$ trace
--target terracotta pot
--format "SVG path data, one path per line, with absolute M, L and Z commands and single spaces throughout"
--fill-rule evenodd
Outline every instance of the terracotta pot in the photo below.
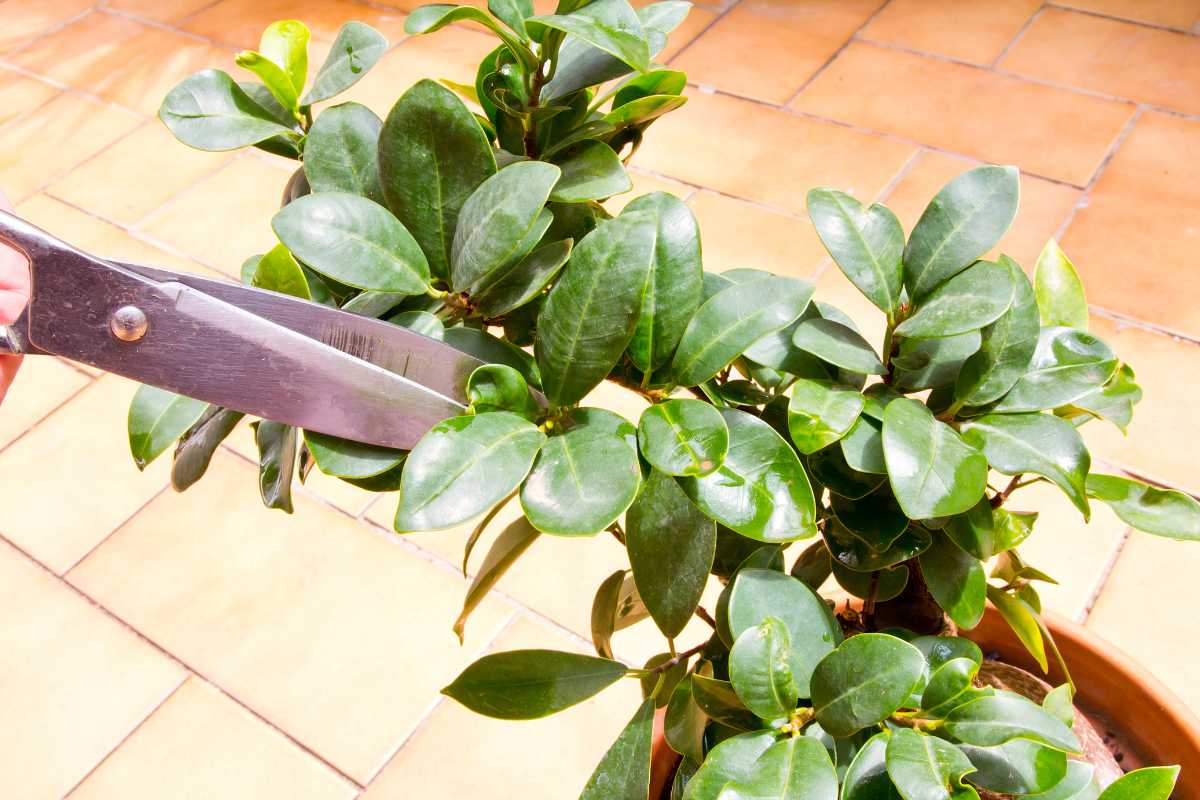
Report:
M 1175 797 L 1200 799 L 1200 722 L 1173 693 L 1121 651 L 1078 624 L 1048 612 L 1044 616 L 1070 668 L 1078 690 L 1077 704 L 1095 720 L 1111 726 L 1141 762 L 1151 765 L 1181 765 L 1182 771 Z M 977 642 L 986 654 L 1039 675 L 1041 671 L 997 612 L 990 605 L 980 625 L 965 635 Z M 655 724 L 650 799 L 666 797 L 679 757 L 664 742 L 661 711 Z M 1061 672 L 1052 661 L 1049 682 L 1056 684 L 1064 682 Z

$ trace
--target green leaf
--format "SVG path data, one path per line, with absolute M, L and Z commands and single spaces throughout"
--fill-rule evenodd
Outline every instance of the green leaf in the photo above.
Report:
M 929 717 L 941 716 L 967 701 L 976 698 L 972 690 L 972 684 L 980 668 L 980 663 L 974 659 L 958 657 L 951 659 L 932 671 L 928 683 L 922 692 L 921 707 Z
M 213 151 L 232 150 L 262 142 L 273 137 L 297 135 L 290 126 L 283 124 L 260 106 L 224 72 L 212 69 L 196 73 L 173 88 L 164 99 L 158 113 L 159 117 L 180 141 L 194 148 Z
M 776 798 L 783 800 L 838 800 L 838 777 L 825 746 L 813 738 L 803 736 L 785 739 L 772 745 L 756 762 L 753 776 L 747 779 L 731 781 L 720 793 L 719 800 L 766 800 Z
M 1021 696 L 1003 691 L 994 695 L 977 699 L 956 708 L 946 717 L 945 728 L 948 733 L 965 743 L 978 746 L 996 746 L 1015 739 L 1026 739 L 1071 753 L 1081 753 L 1080 745 L 1072 730 L 1035 703 Z
M 1100 800 L 1169 800 L 1177 781 L 1180 770 L 1179 766 L 1163 766 L 1138 769 L 1124 775 L 1108 787 L 1100 796 Z
M 1062 250 L 1055 239 L 1051 238 L 1046 244 L 1037 261 L 1035 269 L 1036 302 L 1042 324 L 1048 326 L 1063 326 L 1087 331 L 1089 322 L 1089 312 L 1083 285 L 1073 264 Z
M 729 448 L 729 432 L 722 414 L 709 403 L 690 399 L 673 399 L 650 406 L 643 413 L 638 424 L 638 435 L 642 456 L 654 467 L 667 475 L 700 476 L 710 474 L 722 465 Z
M 1109 505 L 1123 521 L 1139 530 L 1158 535 L 1181 540 L 1200 540 L 1200 503 L 1195 498 L 1178 491 L 1156 488 L 1138 481 L 1110 475 L 1092 474 L 1087 477 L 1086 488 L 1088 495 Z
M 244 413 L 209 405 L 197 422 L 183 434 L 178 443 L 174 454 L 171 475 L 171 484 L 176 491 L 183 492 L 200 479 L 205 473 L 217 448 L 231 433 L 244 416 Z
M 639 71 L 645 71 L 648 67 L 650 55 L 649 45 L 640 19 L 627 0 L 594 0 L 571 13 L 531 17 L 526 23 L 536 38 L 538 28 L 543 26 L 560 30 L 609 54 Z
M 672 479 L 653 470 L 626 515 L 625 535 L 628 554 L 639 594 L 663 634 L 672 640 L 682 631 L 700 602 L 715 555 L 716 541 L 716 526 L 692 504 Z
M 829 383 L 800 379 L 794 385 L 788 408 L 788 429 L 793 441 L 801 452 L 807 454 L 820 450 L 845 436 L 857 421 L 864 405 L 862 395 L 855 391 Z
M 1044 476 L 1060 487 L 1087 520 L 1091 515 L 1085 491 L 1085 484 L 1090 466 L 1090 456 L 1086 446 L 1075 427 L 1061 418 L 1047 414 L 992 414 L 965 422 L 961 426 L 963 438 L 968 444 L 981 450 L 994 470 L 1010 475 L 1029 472 Z
M 840 524 L 848 531 L 874 549 L 885 550 L 907 529 L 909 522 L 889 488 L 883 486 L 858 500 L 849 500 L 835 493 L 830 495 L 830 506 Z
M 699 227 L 691 209 L 676 197 L 662 191 L 636 198 L 622 212 L 652 211 L 656 219 L 656 244 L 645 296 L 633 338 L 629 345 L 629 354 L 635 365 L 644 372 L 658 368 L 671 357 L 689 321 L 701 302 L 703 276 Z
M 148 385 L 140 385 L 135 393 L 128 412 L 128 434 L 131 453 L 138 469 L 142 470 L 170 447 L 172 443 L 185 434 L 202 416 L 208 407 L 205 402 L 182 396 Z
M 758 730 L 761 726 L 761 722 L 743 703 L 730 682 L 709 677 L 694 673 L 691 678 L 693 698 L 701 710 L 713 721 L 733 730 L 747 731 Z
M 603 199 L 632 190 L 632 183 L 619 157 L 607 144 L 594 140 L 588 140 L 568 150 L 565 158 L 561 153 L 554 159 L 562 172 L 550 195 L 552 202 L 577 203 Z
M 312 299 L 309 285 L 302 268 L 284 245 L 278 243 L 256 263 L 250 286 L 286 294 L 306 300 Z
M 366 198 L 343 192 L 329 192 L 302 197 L 283 207 L 272 220 L 272 227 L 279 238 L 292 253 L 319 273 L 356 288 L 411 294 L 420 294 L 426 291 L 429 274 L 428 264 L 417 243 L 401 223 L 383 207 Z
M 235 57 L 235 63 L 256 75 L 282 108 L 294 113 L 298 113 L 298 91 L 293 84 L 290 77 L 284 69 L 262 53 L 246 50 L 238 53 Z
M 985 606 L 987 577 L 980 561 L 960 548 L 951 540 L 942 536 L 935 536 L 931 547 L 922 553 L 919 558 L 922 573 L 933 597 L 941 607 L 960 628 L 973 629 L 982 618 Z
M 683 796 L 684 800 L 716 800 L 724 787 L 733 781 L 752 780 L 757 771 L 757 761 L 776 741 L 774 732 L 765 730 L 734 736 L 725 740 L 712 749 L 688 784 Z
M 601 223 L 579 243 L 547 299 L 538 320 L 535 350 L 547 399 L 555 406 L 571 405 L 579 401 L 608 375 L 633 335 L 644 294 L 654 249 L 655 226 L 653 216 L 643 212 L 627 214 Z
M 360 195 L 380 203 L 384 201 L 379 179 L 378 144 L 382 122 L 371 110 L 357 103 L 346 103 L 327 109 L 319 115 L 309 131 L 305 144 L 304 163 L 305 174 L 314 192 L 340 191 Z
M 973 765 L 959 749 L 949 742 L 909 729 L 902 729 L 891 732 L 886 752 L 887 772 L 902 797 L 909 800 L 978 800 L 977 792 L 962 783 L 964 775 L 974 771 Z
M 928 206 L 912 231 L 904 253 L 905 285 L 911 298 L 919 302 L 935 288 L 977 260 L 994 246 L 1008 229 L 1016 213 L 1019 197 L 1019 175 L 1016 168 L 985 165 L 973 169 L 954 178 L 941 189 Z
M 857 472 L 878 475 L 886 475 L 886 465 L 883 452 L 882 435 L 882 422 L 869 417 L 864 413 L 855 423 L 847 434 L 839 442 L 843 463 Z M 862 496 L 871 491 L 872 486 Z
M 494 411 L 510 411 L 531 420 L 538 414 L 540 408 L 530 393 L 526 380 L 518 370 L 503 364 L 486 364 L 475 369 L 469 377 L 467 383 L 467 397 L 475 413 Z
M 691 680 L 689 677 L 677 683 L 671 693 L 664 719 L 664 737 L 668 745 L 677 752 L 698 762 L 704 759 L 704 731 L 708 721 L 707 717 L 695 702 L 692 695 Z
M 450 418 L 435 425 L 412 450 L 405 464 L 401 490 L 402 494 L 395 521 L 395 529 L 400 532 L 448 528 L 465 521 L 490 508 L 514 490 L 524 479 L 545 439 L 544 434 L 528 421 L 510 412 L 490 412 L 485 414 Z
M 1022 599 L 1014 594 L 1002 590 L 998 587 L 988 586 L 987 597 L 992 603 L 1029 653 L 1035 658 L 1043 672 L 1048 672 L 1048 665 L 1043 634 L 1035 611 Z
M 388 317 L 386 321 L 402 327 L 408 328 L 428 337 L 440 340 L 444 337 L 444 325 L 440 319 L 430 312 L 418 310 L 404 310 Z
M 433 81 L 422 79 L 405 92 L 392 108 L 380 133 L 378 147 L 379 174 L 388 207 L 411 232 L 427 256 L 432 273 L 439 277 L 449 277 L 451 251 L 460 215 L 468 199 L 481 184 L 496 172 L 496 162 L 491 148 L 473 115 L 454 93 Z M 515 236 L 510 245 L 531 226 L 540 206 L 529 220 L 521 222 L 506 216 L 496 225 L 524 226 L 520 232 L 497 231 L 498 236 Z M 485 207 L 477 211 L 507 214 L 504 210 Z M 496 195 L 492 200 L 502 204 L 505 199 Z
M 1001 317 L 981 331 L 982 338 L 980 351 L 965 362 L 955 385 L 955 399 L 964 404 L 977 406 L 992 402 L 1007 393 L 1026 370 L 1035 350 L 1040 329 L 1036 301 L 1033 289 L 1023 271 L 1014 261 L 1002 255 L 998 263 L 1009 270 L 1013 291 L 1011 305 Z
M 920 338 L 951 336 L 982 328 L 999 319 L 1009 308 L 1014 298 L 1013 277 L 1007 266 L 989 261 L 978 261 L 931 291 L 916 307 L 916 312 L 895 328 L 896 336 Z
M 477 357 L 484 362 L 505 364 L 512 367 L 522 374 L 531 386 L 540 386 L 540 379 L 536 365 L 530 355 L 523 350 L 482 330 L 462 326 L 447 329 L 444 333 L 443 341 L 461 351 Z
M 1135 378 L 1133 370 L 1126 364 L 1121 364 L 1107 383 L 1072 401 L 1069 405 L 1055 409 L 1056 414 L 1068 419 L 1074 424 L 1079 425 L 1093 417 L 1107 420 L 1116 426 L 1124 433 L 1132 420 L 1133 408 L 1142 398 L 1142 391 Z
M 372 477 L 388 471 L 402 463 L 407 455 L 405 451 L 355 442 L 312 431 L 304 430 L 304 441 L 317 466 L 323 473 L 339 477 L 358 479 Z
M 729 597 L 727 613 L 731 636 L 735 642 L 746 630 L 758 627 L 768 617 L 779 618 L 790 634 L 789 667 L 800 697 L 810 697 L 810 682 L 816 665 L 841 642 L 841 629 L 824 601 L 802 582 L 790 576 L 771 569 L 746 568 L 739 571 L 733 582 Z
M 260 38 L 260 53 L 282 69 L 293 92 L 293 101 L 303 90 L 307 80 L 308 62 L 307 49 L 311 31 L 299 20 L 279 20 L 267 26 Z
M 611 108 L 615 109 L 642 98 L 658 95 L 681 95 L 686 87 L 687 76 L 684 72 L 667 69 L 653 69 L 647 72 L 633 76 L 623 81 L 613 98 Z
M 567 536 L 591 535 L 611 525 L 634 501 L 642 479 L 636 451 L 622 438 L 612 432 L 583 425 L 548 439 L 538 454 L 537 460 L 521 488 L 520 499 L 527 518 L 544 533 Z
M 871 346 L 857 331 L 832 319 L 814 318 L 803 321 L 796 327 L 793 342 L 796 347 L 836 366 L 864 374 L 885 375 L 887 371 Z
M 456 22 L 469 21 L 478 23 L 489 29 L 502 40 L 514 57 L 521 59 L 530 70 L 537 68 L 536 59 L 520 41 L 502 27 L 487 13 L 470 5 L 430 4 L 421 6 L 411 11 L 405 21 L 405 32 L 410 35 L 418 35 L 432 33 Z
M 794 450 L 769 424 L 747 413 L 733 409 L 721 411 L 729 431 L 729 449 L 721 466 L 707 476 L 680 478 L 680 485 L 697 506 L 716 521 L 749 538 L 770 543 L 796 540 L 815 535 L 815 499 L 807 476 Z
M 534 8 L 532 0 L 488 0 L 488 10 L 520 36 L 524 40 L 529 40 L 525 25 L 525 20 L 534 14 Z
M 758 626 L 746 629 L 737 639 L 729 655 L 729 674 L 732 685 L 744 704 L 761 719 L 770 721 L 785 717 L 795 710 L 799 694 L 791 672 L 789 661 L 792 646 L 789 632 L 785 624 L 775 617 L 767 617 Z
M 901 259 L 904 248 L 904 231 L 897 217 L 884 205 L 874 204 L 867 208 L 850 195 L 835 190 L 820 188 L 811 190 L 807 197 L 808 214 L 827 251 L 848 279 L 875 305 L 889 315 L 894 314 L 900 303 L 903 273 Z
M 1042 327 L 1035 351 L 1026 371 L 1017 381 L 1011 390 L 992 407 L 993 412 L 1016 413 L 1048 409 L 1066 405 L 1104 385 L 1116 371 L 1117 361 L 1109 347 L 1099 339 L 1085 332 L 1065 327 Z
M 965 658 L 981 665 L 983 661 L 983 653 L 979 646 L 970 640 L 962 637 L 950 636 L 919 636 L 910 642 L 922 652 L 928 663 L 931 671 L 935 671 L 942 666 L 957 658 Z
M 697 385 L 711 378 L 760 338 L 785 327 L 798 318 L 807 306 L 813 291 L 812 283 L 795 278 L 767 276 L 761 278 L 732 284 L 711 297 L 698 308 L 684 330 L 671 366 L 676 383 L 685 386 Z
M 252 424 L 259 453 L 259 483 L 262 500 L 266 507 L 280 509 L 290 514 L 293 510 L 291 495 L 292 480 L 296 470 L 297 446 L 297 433 L 295 427 L 271 421 L 264 420 Z
M 812 672 L 811 685 L 812 700 L 817 720 L 825 730 L 835 737 L 849 736 L 862 729 L 881 722 L 901 707 L 924 677 L 925 660 L 920 651 L 901 639 L 886 634 L 866 633 L 850 637 L 820 661 Z
M 612 657 L 611 638 L 615 632 L 628 627 L 649 617 L 649 613 L 639 597 L 633 577 L 624 570 L 617 570 L 599 586 L 593 602 L 590 619 L 592 640 L 598 654 L 604 657 Z
M 655 95 L 637 99 L 615 108 L 603 117 L 603 121 L 618 130 L 630 128 L 643 128 L 656 119 L 681 107 L 687 102 L 688 98 L 676 95 Z
M 651 763 L 651 739 L 654 717 L 654 701 L 645 700 L 597 766 L 580 796 L 580 800 L 645 800 L 649 787 Z
M 891 568 L 920 555 L 931 545 L 932 536 L 920 526 L 910 526 L 889 544 L 881 545 L 878 551 L 858 537 L 852 535 L 837 522 L 826 527 L 825 540 L 835 561 L 845 568 L 864 573 Z
M 991 747 L 978 747 L 963 745 L 959 748 L 970 760 L 977 770 L 970 779 L 973 784 L 997 793 L 1027 795 L 1047 791 L 1061 782 L 1067 776 L 1067 758 L 1063 752 L 1025 740 L 1015 739 L 1002 745 Z
M 889 480 L 899 502 L 910 519 L 924 519 L 961 513 L 972 507 L 983 496 L 986 486 L 988 463 L 983 454 L 966 443 L 953 428 L 935 419 L 930 411 L 919 402 L 905 398 L 889 403 L 884 413 L 883 446 Z
M 902 390 L 918 390 L 947 387 L 954 384 L 965 364 L 980 349 L 981 337 L 979 331 L 969 331 L 962 334 L 940 338 L 922 339 L 901 339 L 899 353 L 890 361 L 894 368 L 893 385 Z
M 841 800 L 904 800 L 896 790 L 887 772 L 886 755 L 888 744 L 890 738 L 888 733 L 882 732 L 870 738 L 859 750 L 845 772 L 843 779 Z
M 997 546 L 995 517 L 989 499 L 985 495 L 975 505 L 966 511 L 949 519 L 943 529 L 947 536 L 962 549 L 981 561 L 985 561 L 1005 549 Z
M 1042 702 L 1043 708 L 1069 727 L 1073 727 L 1075 716 L 1075 710 L 1073 702 L 1074 688 L 1071 683 L 1065 683 L 1048 692 Z
M 389 45 L 385 37 L 370 26 L 356 21 L 350 21 L 341 26 L 325 61 L 319 69 L 308 92 L 301 100 L 301 105 L 308 105 L 328 99 L 347 89 L 363 77 L 387 50 Z
M 568 239 L 550 243 L 535 249 L 519 261 L 513 262 L 513 267 L 502 275 L 494 275 L 494 282 L 473 297 L 475 305 L 475 314 L 486 319 L 499 317 L 526 304 L 538 296 L 555 277 L 567 262 L 572 252 L 572 241 Z
M 494 718 L 514 720 L 537 719 L 556 713 L 593 696 L 624 676 L 627 671 L 625 665 L 612 660 L 574 653 L 536 649 L 504 652 L 487 655 L 471 664 L 442 692 L 477 713 Z
M 468 618 L 507 571 L 533 543 L 540 534 L 523 516 L 505 527 L 496 539 L 480 567 L 476 572 L 474 579 L 465 596 L 463 607 L 452 628 L 462 644 L 465 625 Z
M 1070 759 L 1067 763 L 1066 776 L 1056 785 L 1043 793 L 1028 796 L 1029 800 L 1098 800 L 1101 790 L 1094 780 L 1094 767 L 1087 762 Z
M 829 447 L 807 456 L 805 464 L 817 483 L 848 500 L 855 500 L 865 497 L 879 488 L 886 481 L 883 474 L 887 470 L 883 464 L 868 463 L 869 472 L 857 470 L 849 464 L 843 452 L 850 452 L 850 448 L 844 447 L 840 449 Z M 878 456 L 879 462 L 883 461 L 881 439 L 877 422 L 870 420 L 864 415 L 842 442 L 843 446 L 850 443 L 855 432 L 864 427 L 880 440 L 873 446 L 879 449 Z M 869 452 L 863 455 L 866 461 L 873 461 L 877 454 Z

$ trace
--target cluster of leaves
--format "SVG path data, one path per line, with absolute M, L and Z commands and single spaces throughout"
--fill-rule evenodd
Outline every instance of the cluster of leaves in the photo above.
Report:
M 407 30 L 420 35 L 460 21 L 483 24 L 501 41 L 481 63 L 474 87 L 422 80 L 402 95 L 384 120 L 355 102 L 332 106 L 313 118 L 313 106 L 352 85 L 387 49 L 382 36 L 357 22 L 342 27 L 328 60 L 307 85 L 306 29 L 294 20 L 271 25 L 258 51 L 237 56 L 262 82 L 245 85 L 214 69 L 190 77 L 168 95 L 159 116 L 183 142 L 209 150 L 251 146 L 303 160 L 272 223 L 280 244 L 243 265 L 245 282 L 412 328 L 487 361 L 468 378 L 468 412 L 437 424 L 409 453 L 350 442 L 264 420 L 256 424 L 264 502 L 290 511 L 291 480 L 314 467 L 372 491 L 398 491 L 397 531 L 439 530 L 476 520 L 463 565 L 506 506 L 521 513 L 494 538 L 454 627 L 460 633 L 483 596 L 540 536 L 614 535 L 626 546 L 631 564 L 598 587 L 591 618 L 597 656 L 529 650 L 489 655 L 469 667 L 445 692 L 480 713 L 507 719 L 538 718 L 584 700 L 625 676 L 641 680 L 646 699 L 584 789 L 583 798 L 644 798 L 652 716 L 665 707 L 668 743 L 685 757 L 672 796 L 687 798 L 970 798 L 977 788 L 1067 800 L 1167 797 L 1174 772 L 1133 773 L 1101 795 L 1088 768 L 1076 761 L 1069 684 L 1041 704 L 981 685 L 979 648 L 943 632 L 943 620 L 972 629 L 990 600 L 1044 669 L 1054 650 L 1034 583 L 1052 580 L 1018 554 L 1038 515 L 1006 507 L 1015 492 L 1038 481 L 1058 486 L 1086 519 L 1097 499 L 1134 527 L 1171 538 L 1200 539 L 1200 502 L 1122 476 L 1094 474 L 1078 427 L 1098 419 L 1125 428 L 1141 395 L 1132 370 L 1088 330 L 1087 305 L 1075 269 L 1052 241 L 1039 259 L 1032 282 L 1012 259 L 983 260 L 1010 226 L 1019 202 L 1016 169 L 987 165 L 964 173 L 939 191 L 907 239 L 893 212 L 826 188 L 809 192 L 808 214 L 837 266 L 886 317 L 886 337 L 877 351 L 842 311 L 814 299 L 810 282 L 751 269 L 705 271 L 698 226 L 686 204 L 664 192 L 639 197 L 613 217 L 600 202 L 632 187 L 624 165 L 656 118 L 683 104 L 684 75 L 651 63 L 689 4 L 668 0 L 634 11 L 625 0 L 561 0 L 556 14 L 534 17 L 529 0 L 490 0 L 490 13 L 469 6 L 429 5 L 410 14 Z M 182 490 L 196 481 L 242 414 L 144 387 L 130 408 L 130 442 L 140 466 L 176 444 L 172 483 Z M 650 619 L 668 639 L 668 650 L 638 669 L 614 659 L 614 633 Z M 606 379 L 636 392 L 648 405 L 636 422 L 585 400 Z M 863 604 L 850 627 L 814 591 L 830 579 Z M 674 642 L 695 614 L 714 627 L 709 640 L 680 653 Z M 698 605 L 712 575 L 726 585 L 713 614 Z M 879 631 L 875 611 L 887 604 L 901 622 Z M 785 549 L 805 538 L 814 540 L 786 570 Z

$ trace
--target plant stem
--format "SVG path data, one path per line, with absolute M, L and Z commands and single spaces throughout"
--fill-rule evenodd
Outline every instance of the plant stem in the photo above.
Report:
M 715 630 L 717 628 L 717 624 L 715 620 L 707 610 L 703 606 L 698 606 L 693 614 L 702 620 Z
M 871 575 L 869 583 L 868 595 L 864 601 L 862 616 L 865 628 L 870 632 L 875 630 L 875 608 L 879 582 L 879 571 L 873 571 Z
M 651 674 L 665 672 L 680 663 L 701 652 L 708 645 L 707 641 L 680 653 L 665 662 L 647 670 L 644 671 Z
M 1017 473 L 1003 490 L 992 497 L 990 501 L 992 508 L 999 508 L 1015 490 L 1024 484 L 1021 483 L 1022 473 Z

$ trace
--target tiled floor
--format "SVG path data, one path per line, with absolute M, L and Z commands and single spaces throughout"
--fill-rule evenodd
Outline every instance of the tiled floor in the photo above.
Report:
M 632 708 L 632 683 L 550 721 L 501 726 L 441 700 L 437 690 L 480 652 L 519 645 L 586 649 L 591 588 L 625 562 L 612 540 L 539 540 L 471 620 L 463 647 L 450 630 L 466 584 L 456 569 L 465 531 L 397 538 L 388 532 L 394 503 L 316 474 L 301 491 L 294 518 L 260 509 L 248 430 L 236 432 L 202 484 L 183 496 L 168 490 L 165 462 L 138 474 L 126 452 L 124 419 L 133 384 L 53 360 L 30 360 L 0 415 L 0 796 L 107 798 L 560 798 L 573 796 Z M 1096 328 L 1137 371 L 1147 394 L 1127 439 L 1102 426 L 1088 426 L 1098 460 L 1200 494 L 1200 420 L 1191 397 L 1200 383 L 1200 288 L 1195 257 L 1200 238 L 1200 49 L 1198 0 L 987 0 L 710 0 L 699 4 L 665 54 L 692 75 L 691 103 L 656 126 L 635 161 L 637 191 L 666 189 L 686 198 L 702 221 L 709 269 L 754 266 L 817 279 L 820 296 L 855 313 L 877 335 L 883 323 L 828 261 L 804 216 L 805 190 L 822 183 L 888 202 L 909 227 L 937 187 L 981 158 L 1022 167 L 1022 215 L 1000 247 L 1030 268 L 1047 236 L 1059 236 L 1087 280 Z M 422 76 L 469 80 L 491 41 L 466 27 L 405 41 L 401 25 L 414 0 L 0 0 L 0 184 L 27 218 L 96 253 L 234 276 L 242 260 L 273 241 L 268 222 L 290 166 L 263 153 L 200 154 L 174 142 L 152 115 L 165 89 L 189 72 L 215 63 L 233 71 L 232 56 L 275 17 L 306 19 L 320 54 L 342 21 L 357 18 L 378 26 L 397 45 L 349 96 L 384 113 L 403 89 Z M 1062 580 L 1046 602 L 1135 654 L 1198 710 L 1200 618 L 1192 610 L 1200 547 L 1133 535 L 1105 509 L 1087 527 L 1055 492 L 1029 494 L 1044 520 L 1026 555 Z M 617 638 L 620 655 L 634 662 L 653 654 L 655 635 L 635 628 Z M 603 398 L 636 413 L 632 399 L 607 390 Z

